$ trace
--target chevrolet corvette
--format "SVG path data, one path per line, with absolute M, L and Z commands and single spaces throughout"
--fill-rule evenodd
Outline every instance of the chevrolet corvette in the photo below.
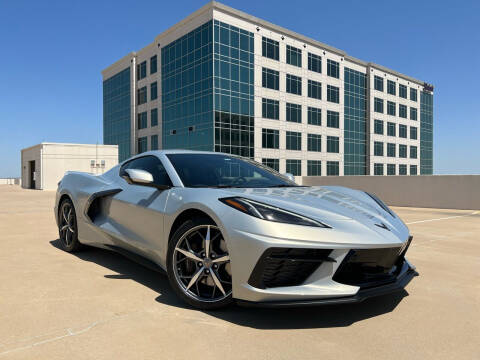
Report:
M 244 305 L 277 307 L 350 303 L 403 289 L 417 273 L 404 256 L 413 239 L 408 229 L 399 217 L 375 195 L 343 187 L 327 186 L 317 187 L 299 186 L 292 179 L 250 159 L 221 153 L 175 150 L 144 152 L 127 160 L 101 175 L 68 171 L 59 183 L 54 210 L 61 246 L 66 252 L 75 252 L 88 245 L 116 251 L 147 266 L 166 272 L 172 288 L 179 297 L 192 306 L 201 309 L 214 309 L 224 307 L 235 301 Z

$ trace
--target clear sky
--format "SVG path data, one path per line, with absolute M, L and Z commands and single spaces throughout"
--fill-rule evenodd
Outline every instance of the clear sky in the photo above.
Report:
M 47 1 L 0 0 L 0 177 L 20 176 L 20 149 L 42 142 L 66 142 L 91 143 L 102 142 L 102 85 L 101 70 L 128 53 L 139 49 L 153 41 L 154 37 L 202 6 L 207 1 L 100 1 Z M 434 172 L 438 174 L 453 173 L 480 173 L 480 113 L 475 107 L 480 108 L 480 2 L 475 0 L 448 2 L 439 0 L 393 1 L 272 1 L 225 0 L 223 3 L 343 50 L 355 57 L 380 64 L 411 76 L 434 84 Z

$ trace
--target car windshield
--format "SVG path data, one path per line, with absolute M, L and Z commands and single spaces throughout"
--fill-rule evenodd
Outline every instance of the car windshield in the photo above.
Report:
M 205 154 L 184 153 L 180 154 L 166 154 L 183 183 L 187 187 L 228 187 L 251 188 L 284 187 L 293 187 L 298 185 L 271 169 L 251 160 L 234 156 L 222 154 Z

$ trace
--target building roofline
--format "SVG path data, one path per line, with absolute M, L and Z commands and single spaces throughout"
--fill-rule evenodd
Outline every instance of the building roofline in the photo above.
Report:
M 101 73 L 104 78 L 105 76 L 105 74 L 114 68 L 119 65 L 123 62 L 132 58 L 136 56 L 136 52 L 132 51 L 115 62 L 102 70 Z
M 159 38 L 164 36 L 182 26 L 186 24 L 193 19 L 204 12 L 216 10 L 223 12 L 227 14 L 256 24 L 260 27 L 264 27 L 311 45 L 318 47 L 335 54 L 343 57 L 347 60 L 360 65 L 374 68 L 410 81 L 420 85 L 426 84 L 426 82 L 403 74 L 392 69 L 371 62 L 367 62 L 356 58 L 349 55 L 344 51 L 311 38 L 280 26 L 254 16 L 216 1 L 210 1 L 199 9 L 192 13 L 182 20 L 167 29 L 155 37 L 154 43 L 158 42 Z M 131 52 L 113 64 L 102 70 L 102 75 L 126 59 L 136 56 L 136 52 Z M 153 45 L 149 43 L 146 47 Z
M 72 143 L 68 143 L 48 142 L 41 142 L 41 143 L 33 145 L 29 147 L 21 149 L 21 151 L 29 150 L 33 148 L 45 146 L 43 145 L 51 145 L 70 146 L 94 147 L 99 146 L 105 148 L 118 148 L 118 145 L 114 145 L 96 144 L 90 144 Z

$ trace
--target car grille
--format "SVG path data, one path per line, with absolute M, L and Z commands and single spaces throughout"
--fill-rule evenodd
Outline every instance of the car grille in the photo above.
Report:
M 260 289 L 288 286 L 294 286 L 302 284 L 323 262 L 335 262 L 329 256 L 332 251 L 331 249 L 312 249 L 290 248 L 268 248 L 262 255 L 255 267 L 249 279 L 248 283 L 252 286 Z
M 369 249 L 360 249 L 350 250 L 342 262 L 334 275 L 333 280 L 340 283 L 367 288 L 383 285 L 392 282 L 394 282 L 404 263 L 404 256 L 411 241 L 411 237 L 404 248 L 400 247 L 391 248 Z

